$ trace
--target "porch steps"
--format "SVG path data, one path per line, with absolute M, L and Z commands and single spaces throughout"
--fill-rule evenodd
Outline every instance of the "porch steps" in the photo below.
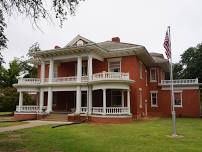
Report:
M 67 120 L 67 114 L 59 113 L 51 113 L 51 114 L 46 117 L 47 118 L 45 118 L 41 120 L 48 121 L 57 121 L 66 122 Z

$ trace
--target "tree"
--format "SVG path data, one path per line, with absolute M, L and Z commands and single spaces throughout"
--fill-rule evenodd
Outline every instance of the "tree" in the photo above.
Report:
M 175 79 L 179 79 L 183 78 L 184 79 L 188 79 L 193 78 L 191 79 L 199 78 L 199 82 L 202 82 L 202 67 L 201 69 L 202 61 L 202 42 L 195 47 L 191 47 L 186 50 L 181 56 L 181 59 L 179 63 L 174 64 L 173 75 Z
M 56 19 L 59 19 L 61 27 L 62 25 L 64 20 L 66 20 L 68 15 L 74 15 L 76 10 L 77 5 L 84 0 L 52 0 L 51 8 L 47 7 L 46 1 L 44 0 L 1 0 L 0 3 L 0 52 L 1 50 L 6 48 L 6 45 L 7 39 L 4 33 L 5 27 L 6 29 L 6 24 L 4 19 L 5 15 L 6 14 L 11 16 L 16 12 L 22 15 L 24 15 L 32 20 L 36 26 L 38 21 L 43 18 L 44 19 L 50 19 L 51 21 L 51 13 L 49 12 L 53 11 L 55 14 Z M 0 64 L 2 63 L 3 59 L 1 53 L 0 56 Z

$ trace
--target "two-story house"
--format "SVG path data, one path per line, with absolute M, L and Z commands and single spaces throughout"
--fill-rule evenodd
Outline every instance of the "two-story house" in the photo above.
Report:
M 19 93 L 19 104 L 16 108 L 15 119 L 29 119 L 34 118 L 39 119 L 54 112 L 66 112 L 69 118 L 81 116 L 88 116 L 89 120 L 95 122 L 129 122 L 134 118 L 138 118 L 148 116 L 171 116 L 170 87 L 171 80 L 165 80 L 165 73 L 169 71 L 169 61 L 162 56 L 164 55 L 157 53 L 149 53 L 144 46 L 127 43 L 122 43 L 118 37 L 114 37 L 111 41 L 96 43 L 78 35 L 63 48 L 57 46 L 53 49 L 49 50 L 36 52 L 33 56 L 32 62 L 38 66 L 38 78 L 25 78 L 19 79 L 17 84 L 14 85 Z M 191 117 L 200 117 L 200 103 L 198 79 L 173 80 L 175 91 L 174 95 L 175 97 L 174 105 L 178 116 Z M 35 105 L 23 105 L 23 92 L 37 92 L 38 99 Z

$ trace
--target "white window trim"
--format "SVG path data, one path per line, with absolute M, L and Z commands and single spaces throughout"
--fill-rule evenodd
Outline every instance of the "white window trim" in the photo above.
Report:
M 108 63 L 108 72 L 110 72 L 110 62 L 118 62 L 119 60 L 120 64 L 120 73 L 122 69 L 121 66 L 121 59 L 123 58 L 110 58 L 112 59 L 107 59 Z
M 147 73 L 148 75 L 147 70 L 145 70 L 145 82 L 146 84 L 144 85 L 148 86 L 148 78 Z
M 150 95 L 151 107 L 158 107 L 158 91 L 154 90 L 156 91 L 150 91 Z M 156 104 L 157 105 L 153 104 L 152 99 L 152 94 L 155 93 L 156 95 Z
M 142 88 L 139 88 L 139 108 L 143 108 L 143 99 L 142 92 Z
M 140 60 L 139 62 L 139 73 L 140 79 L 143 79 L 143 64 Z
M 150 68 L 150 82 L 157 82 L 157 75 L 156 68 Z M 155 70 L 155 80 L 152 80 L 151 71 L 154 70 Z
M 174 93 L 180 93 L 181 105 L 175 105 L 175 101 L 174 104 L 174 107 L 183 107 L 182 101 L 183 103 L 182 96 L 182 90 L 176 90 L 178 91 L 174 91 Z M 175 100 L 175 98 L 173 99 Z

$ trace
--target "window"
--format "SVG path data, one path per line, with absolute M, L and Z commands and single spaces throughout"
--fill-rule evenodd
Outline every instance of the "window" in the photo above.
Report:
M 142 108 L 142 88 L 139 88 L 139 107 Z
M 56 64 L 54 64 L 54 78 L 58 76 L 58 65 Z
M 82 107 L 87 107 L 87 91 L 82 91 L 81 104 Z
M 122 95 L 120 90 L 111 90 L 111 106 L 122 106 Z
M 158 107 L 157 100 L 157 93 L 159 92 L 155 91 L 152 91 L 150 92 L 151 96 L 151 107 Z
M 156 82 L 157 81 L 156 74 L 156 68 L 151 68 L 150 71 L 150 82 Z
M 87 74 L 87 64 L 85 63 L 83 64 L 82 65 L 82 76 L 86 76 Z
M 140 74 L 139 72 L 140 76 L 140 79 L 143 79 L 142 70 L 142 64 L 143 66 L 142 62 L 139 62 L 139 68 L 140 72 L 139 70 Z
M 177 107 L 182 107 L 182 91 L 175 91 L 174 94 L 174 106 Z
M 145 80 L 146 78 L 145 82 L 146 84 L 144 85 L 148 86 L 148 82 L 146 81 L 148 81 L 147 74 L 147 70 L 145 70 L 145 78 L 146 76 Z
M 120 66 L 120 61 L 110 61 L 109 64 L 109 72 L 120 72 L 121 71 Z

